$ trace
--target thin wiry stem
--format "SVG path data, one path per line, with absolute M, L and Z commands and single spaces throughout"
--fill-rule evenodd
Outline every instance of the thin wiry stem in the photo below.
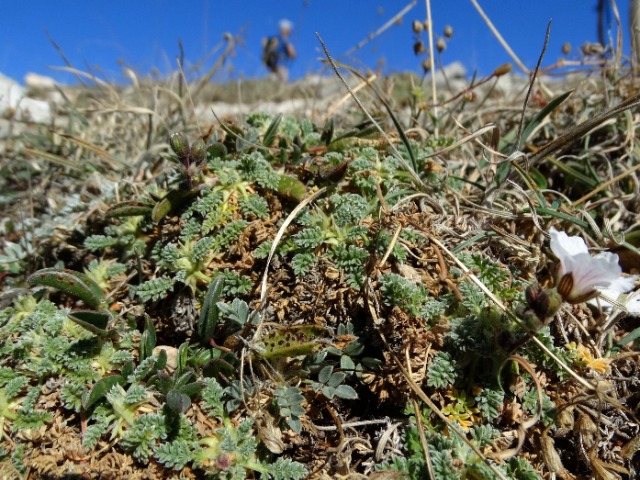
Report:
M 433 26 L 430 3 L 430 0 L 426 0 L 426 8 L 428 25 L 427 26 L 429 43 L 430 59 L 431 79 L 433 103 L 434 103 L 433 112 L 435 128 L 434 129 L 434 134 L 437 138 L 439 134 L 438 115 L 438 105 L 435 72 L 434 48 L 433 35 Z
M 524 73 L 528 75 L 530 73 L 524 64 L 510 47 L 493 24 L 489 18 L 480 6 L 476 0 L 470 0 L 471 2 L 478 12 L 491 31 L 509 55 L 522 71 Z

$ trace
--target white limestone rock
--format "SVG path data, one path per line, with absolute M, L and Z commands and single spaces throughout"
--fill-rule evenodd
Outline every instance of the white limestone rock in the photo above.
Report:
M 51 90 L 55 89 L 56 83 L 54 79 L 50 77 L 31 72 L 25 75 L 24 80 L 25 87 L 29 90 Z
M 0 73 L 0 118 L 12 119 L 19 122 L 29 122 L 45 124 L 50 123 L 52 118 L 50 105 L 48 101 L 31 98 L 27 96 L 26 89 L 16 81 Z

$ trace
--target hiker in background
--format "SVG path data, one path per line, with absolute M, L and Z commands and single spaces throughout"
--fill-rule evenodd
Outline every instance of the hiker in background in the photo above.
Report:
M 284 19 L 279 22 L 279 34 L 263 40 L 263 52 L 262 59 L 269 70 L 277 75 L 281 82 L 287 82 L 289 73 L 288 64 L 290 60 L 296 58 L 296 52 L 294 47 L 289 38 L 293 29 L 293 25 L 291 21 Z

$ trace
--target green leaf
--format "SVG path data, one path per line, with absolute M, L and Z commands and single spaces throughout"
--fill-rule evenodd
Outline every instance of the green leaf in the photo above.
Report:
M 31 275 L 27 280 L 30 285 L 49 286 L 62 291 L 67 294 L 81 299 L 85 304 L 91 308 L 99 308 L 104 298 L 104 294 L 98 285 L 89 277 L 82 273 L 67 269 L 47 268 L 38 271 Z
M 308 355 L 317 352 L 325 346 L 325 342 L 320 341 L 330 335 L 329 329 L 316 325 L 299 325 L 290 327 L 282 327 L 265 335 L 262 340 L 263 351 L 259 356 L 266 359 L 275 358 L 293 357 L 303 355 Z
M 199 194 L 200 190 L 196 188 L 188 190 L 174 190 L 170 192 L 155 205 L 152 212 L 152 219 L 154 223 L 158 223 L 171 212 L 174 212 L 192 198 Z
M 343 372 L 336 372 L 332 374 L 327 383 L 328 386 L 334 388 L 342 384 L 346 377 L 346 374 Z
M 305 184 L 296 178 L 288 175 L 281 175 L 278 185 L 278 194 L 285 198 L 301 202 L 306 196 L 307 192 Z
M 75 322 L 94 333 L 105 333 L 111 318 L 110 312 L 106 311 L 80 310 L 69 313 L 68 316 Z
M 329 365 L 324 367 L 323 367 L 321 371 L 319 372 L 318 379 L 319 383 L 324 384 L 326 384 L 329 380 L 331 376 L 333 371 L 333 367 Z
M 220 311 L 217 304 L 224 287 L 224 277 L 220 276 L 212 281 L 206 294 L 198 324 L 198 333 L 202 342 L 208 344 L 214 333 L 219 320 Z
M 533 179 L 536 185 L 540 189 L 548 189 L 548 180 L 546 176 L 541 173 L 538 169 L 534 167 L 530 167 L 528 172 L 529 176 Z
M 179 439 L 172 442 L 160 444 L 155 451 L 155 454 L 159 462 L 163 464 L 166 468 L 171 468 L 175 470 L 182 470 L 186 464 L 193 460 L 194 454 L 191 446 L 186 440 Z
M 108 330 L 108 326 L 111 319 L 112 318 L 110 312 L 105 310 L 101 311 L 87 310 L 77 310 L 68 314 L 68 317 L 74 322 L 93 333 L 104 338 L 109 337 L 115 339 L 119 338 L 117 332 Z
M 118 217 L 138 216 L 141 215 L 145 216 L 151 214 L 153 210 L 153 205 L 149 203 L 133 200 L 135 201 L 128 201 L 117 203 L 108 209 L 105 215 L 107 218 Z
M 83 398 L 83 408 L 86 410 L 103 398 L 111 389 L 115 385 L 124 385 L 126 381 L 124 377 L 120 375 L 115 375 L 102 378 L 95 383 Z
M 321 141 L 323 141 L 325 145 L 329 145 L 332 141 L 334 132 L 334 122 L 333 118 L 329 118 L 325 124 L 322 131 L 321 136 Z
M 183 372 L 187 365 L 189 351 L 188 350 L 189 344 L 188 340 L 180 345 L 178 352 L 178 361 L 177 372 Z
M 176 388 L 179 388 L 188 384 L 196 379 L 196 377 L 195 373 L 191 370 L 189 370 L 178 376 L 174 383 Z M 175 373 L 174 375 L 174 379 L 176 377 Z
M 227 149 L 224 144 L 219 142 L 215 142 L 209 146 L 207 150 L 208 154 L 211 159 L 220 158 L 224 158 L 227 154 Z
M 273 142 L 277 134 L 279 125 L 283 117 L 282 113 L 279 113 L 272 121 L 264 134 L 262 143 L 268 148 Z
M 137 286 L 132 287 L 138 297 L 142 302 L 153 301 L 157 301 L 166 296 L 167 292 L 173 288 L 175 283 L 175 278 L 160 276 L 147 281 Z
M 167 403 L 167 407 L 175 412 L 180 413 L 184 413 L 190 408 L 191 404 L 191 400 L 187 395 L 180 392 L 176 390 L 170 390 L 167 394 L 166 399 Z
M 121 239 L 103 235 L 91 235 L 84 240 L 84 246 L 91 251 L 95 251 L 102 250 L 115 245 L 121 240 Z
M 154 369 L 157 371 L 163 370 L 165 368 L 168 358 L 167 354 L 165 349 L 160 349 L 160 351 L 158 355 L 157 356 L 157 360 L 156 360 Z
M 145 319 L 145 328 L 140 341 L 140 359 L 143 360 L 152 355 L 153 350 L 156 345 L 157 339 L 154 326 L 153 321 L 148 315 Z M 167 353 L 162 350 L 166 354 Z
M 640 327 L 638 327 L 623 337 L 615 346 L 619 348 L 623 348 L 627 345 L 639 338 L 640 338 Z
M 520 150 L 521 144 L 527 141 L 532 133 L 549 114 L 551 113 L 575 91 L 572 89 L 554 98 L 538 112 L 534 116 L 524 129 L 521 136 L 520 144 L 515 147 Z
M 156 376 L 150 379 L 149 383 L 156 383 L 159 391 L 164 394 L 167 395 L 169 391 L 173 388 L 174 384 L 173 378 L 169 374 L 164 371 L 158 371 Z
M 338 385 L 334 391 L 334 395 L 340 398 L 348 400 L 353 400 L 358 398 L 357 393 L 354 388 L 348 385 Z
M 179 388 L 180 393 L 181 393 L 188 396 L 188 397 L 192 397 L 197 394 L 201 392 L 204 387 L 204 384 L 200 383 L 189 383 Z

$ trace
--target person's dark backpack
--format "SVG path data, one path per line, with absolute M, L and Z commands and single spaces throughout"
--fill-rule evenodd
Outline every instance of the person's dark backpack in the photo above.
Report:
M 268 37 L 264 43 L 262 55 L 262 60 L 265 65 L 272 71 L 276 71 L 278 60 L 278 46 L 279 42 L 278 37 Z

